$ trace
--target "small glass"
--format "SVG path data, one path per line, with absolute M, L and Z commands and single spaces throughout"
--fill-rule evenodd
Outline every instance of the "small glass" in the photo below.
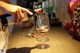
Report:
M 45 37 L 45 33 L 49 31 L 50 27 L 49 22 L 49 18 L 47 13 L 42 13 L 44 12 L 40 13 L 37 15 L 36 27 L 37 31 L 41 33 L 41 37 L 37 38 L 37 41 L 44 42 L 48 41 L 49 39 Z

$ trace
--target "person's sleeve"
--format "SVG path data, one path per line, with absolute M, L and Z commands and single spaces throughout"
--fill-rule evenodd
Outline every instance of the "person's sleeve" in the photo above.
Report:
M 70 7 L 70 6 L 68 2 L 67 11 L 69 15 L 71 20 L 73 20 L 73 13 Z

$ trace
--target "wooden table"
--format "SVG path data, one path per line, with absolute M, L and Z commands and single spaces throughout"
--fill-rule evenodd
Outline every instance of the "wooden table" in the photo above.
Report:
M 41 34 L 35 30 L 34 33 L 35 31 L 36 38 L 31 38 L 24 36 L 21 35 L 21 33 L 27 33 L 29 28 L 23 29 L 17 26 L 16 28 L 16 26 L 12 29 L 14 29 L 12 34 L 9 40 L 9 44 L 8 47 L 9 45 L 8 50 L 9 48 L 11 52 L 11 49 L 16 50 L 17 48 L 19 52 L 26 53 L 80 53 L 80 42 L 77 41 L 73 39 L 72 38 L 62 27 L 50 27 L 52 28 L 48 31 L 50 32 L 47 32 L 45 36 L 50 39 L 49 40 L 48 42 L 43 42 L 45 43 L 49 45 L 50 47 L 46 49 L 43 49 L 35 48 L 32 47 L 34 47 L 38 44 L 43 43 L 41 42 L 39 42 L 35 39 L 38 38 Z M 30 49 L 32 48 L 33 48 L 34 49 Z

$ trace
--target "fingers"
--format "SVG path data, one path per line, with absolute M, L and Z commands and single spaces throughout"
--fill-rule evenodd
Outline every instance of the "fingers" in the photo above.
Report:
M 33 13 L 27 9 L 26 8 L 22 8 L 21 6 L 21 10 L 28 13 L 28 14 L 33 15 Z M 37 13 L 42 12 L 44 10 L 41 8 L 33 10 Z
M 23 8 L 21 6 L 21 9 L 22 11 L 27 13 L 31 15 L 33 15 L 33 13 L 28 10 L 29 9 Z
M 17 19 L 16 23 L 18 24 L 21 20 L 20 21 L 21 17 L 19 11 L 21 10 L 17 10 Z
M 13 23 L 20 24 L 24 21 L 27 20 L 28 20 L 26 15 L 27 13 L 26 12 L 22 12 L 22 10 L 20 9 L 18 9 L 15 14 L 14 16 L 15 16 L 13 20 L 15 22 Z
M 25 11 L 27 15 L 28 14 L 33 15 L 33 13 L 29 11 L 29 10 L 25 8 L 19 7 L 16 11 L 14 17 L 15 15 L 14 22 L 18 24 L 21 23 L 22 23 L 23 19 L 25 19 L 25 17 L 24 13 Z M 41 12 L 42 12 L 42 8 L 37 9 L 35 11 L 36 13 Z
M 12 14 L 13 18 L 13 22 L 16 23 L 17 17 L 16 13 L 17 15 L 17 12 Z
M 26 18 L 24 12 L 21 11 L 21 9 L 18 9 L 17 14 L 18 16 L 17 23 L 22 23 L 22 21 Z M 27 13 L 26 12 L 26 14 L 27 14 Z
M 41 8 L 33 10 L 37 13 L 42 12 L 44 10 Z
M 24 15 L 21 11 L 21 9 L 19 9 L 14 13 L 13 17 L 14 15 L 13 22 L 16 24 L 20 24 L 18 23 L 22 22 Z

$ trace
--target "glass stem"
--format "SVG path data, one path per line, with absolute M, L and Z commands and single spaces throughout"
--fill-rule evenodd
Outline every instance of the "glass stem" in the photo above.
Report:
M 44 37 L 46 35 L 43 33 L 41 33 L 41 37 Z

